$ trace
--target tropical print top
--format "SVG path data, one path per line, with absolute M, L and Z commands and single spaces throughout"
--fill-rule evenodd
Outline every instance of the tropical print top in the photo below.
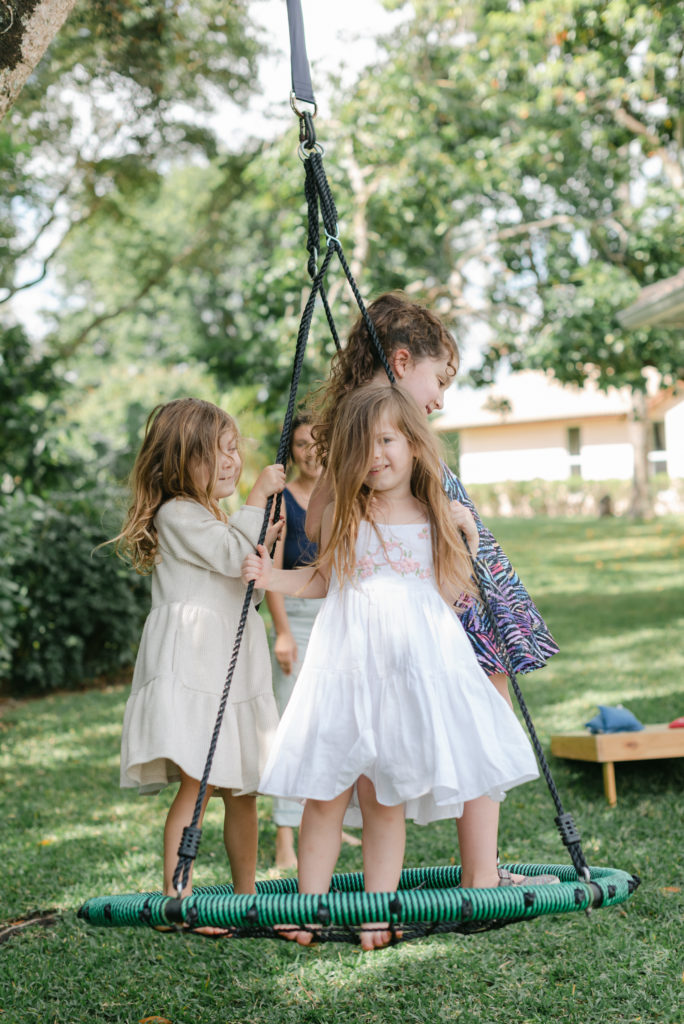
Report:
M 547 626 L 512 565 L 491 532 L 483 524 L 474 505 L 460 480 L 443 464 L 443 482 L 445 491 L 450 500 L 456 499 L 469 509 L 475 518 L 479 534 L 477 562 L 488 608 L 480 601 L 474 601 L 460 618 L 480 664 L 488 675 L 507 672 L 492 621 L 493 617 L 515 673 L 526 673 L 543 666 L 559 649 Z

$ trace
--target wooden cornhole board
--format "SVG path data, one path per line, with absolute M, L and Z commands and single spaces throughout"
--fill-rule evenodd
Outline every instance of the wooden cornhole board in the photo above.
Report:
M 684 757 L 684 728 L 669 728 L 667 724 L 646 725 L 643 731 L 593 734 L 583 730 L 551 736 L 551 753 L 557 757 L 602 763 L 605 796 L 610 806 L 616 806 L 617 796 L 614 764 L 618 762 Z

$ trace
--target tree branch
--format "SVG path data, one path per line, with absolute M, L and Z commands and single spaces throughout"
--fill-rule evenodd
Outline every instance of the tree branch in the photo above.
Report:
M 662 162 L 666 174 L 673 188 L 680 190 L 684 187 L 684 170 L 677 160 L 672 158 L 656 133 L 623 108 L 619 106 L 615 111 L 615 120 L 622 126 L 645 139 Z
M 140 287 L 129 301 L 106 313 L 101 314 L 93 319 L 83 328 L 79 332 L 71 342 L 60 347 L 59 352 L 60 357 L 67 358 L 72 355 L 84 341 L 90 332 L 103 324 L 121 315 L 134 309 L 141 299 L 153 289 L 156 285 L 160 284 L 172 269 L 180 265 L 195 254 L 205 240 L 209 232 L 210 224 L 205 224 L 195 235 L 191 241 L 176 256 L 161 263 L 156 273 L 152 274 Z
M 465 250 L 454 265 L 454 269 L 459 275 L 467 262 L 475 256 L 481 253 L 492 244 L 504 241 L 514 237 L 528 235 L 535 231 L 544 229 L 562 224 L 574 224 L 574 219 L 566 214 L 559 214 L 535 221 L 527 222 L 501 229 L 484 237 L 476 244 Z
M 379 187 L 380 175 L 371 180 L 371 168 L 361 168 L 356 159 L 350 141 L 345 145 L 345 154 L 340 164 L 347 172 L 354 201 L 352 205 L 352 252 L 349 264 L 353 277 L 358 280 L 362 273 L 367 262 L 369 245 L 367 222 L 367 211 L 369 200 Z M 347 279 L 338 278 L 331 286 L 328 293 L 329 300 L 333 304 Z
M 87 221 L 96 211 L 100 204 L 98 200 L 85 215 L 75 221 L 71 222 L 59 241 L 52 250 L 42 261 L 42 269 L 38 276 L 28 282 L 8 288 L 7 294 L 0 299 L 0 305 L 9 301 L 18 293 L 39 284 L 46 277 L 48 266 L 58 253 L 69 235 L 78 227 Z M 29 251 L 32 245 L 36 243 L 49 225 L 57 216 L 53 214 L 39 231 L 29 246 L 25 247 L 22 252 L 12 257 L 14 262 Z
M 61 27 L 75 5 L 76 0 L 41 0 L 25 19 L 17 12 L 10 27 L 2 36 L 2 67 L 0 71 L 0 121 L 13 105 L 25 83 L 41 59 L 48 46 Z

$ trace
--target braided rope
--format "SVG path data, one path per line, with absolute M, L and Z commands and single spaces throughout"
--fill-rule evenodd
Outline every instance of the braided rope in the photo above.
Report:
M 300 153 L 304 154 L 308 228 L 307 249 L 309 253 L 308 269 L 313 282 L 299 326 L 290 390 L 276 461 L 286 466 L 298 387 L 317 294 L 321 295 L 329 325 L 338 350 L 340 345 L 324 286 L 325 278 L 333 252 L 337 255 L 364 321 L 370 338 L 390 383 L 397 383 L 346 259 L 337 234 L 337 211 L 323 165 L 322 148 L 317 144 L 313 119 L 309 113 L 299 114 Z M 507 649 L 487 598 L 481 567 L 471 558 L 482 601 L 489 614 L 498 646 L 542 771 L 558 813 L 555 821 L 578 874 L 589 878 L 589 869 L 580 844 L 580 838 L 571 815 L 565 813 L 547 761 L 516 678 Z M 180 893 L 188 883 L 191 862 L 196 855 L 201 835 L 198 825 L 222 722 L 254 588 L 250 582 L 244 599 L 233 649 L 191 824 L 184 830 L 173 880 L 174 887 Z M 327 240 L 327 250 L 321 269 L 316 268 L 320 241 L 319 216 L 322 220 Z M 273 500 L 272 496 L 267 502 L 259 538 L 260 545 L 264 542 Z M 273 515 L 279 515 L 281 498 L 278 494 Z
M 589 868 L 581 847 L 579 832 L 576 829 L 571 814 L 564 812 L 563 805 L 524 697 L 518 683 L 508 650 L 500 631 L 499 625 L 492 611 L 486 595 L 485 579 L 482 567 L 471 555 L 471 562 L 481 595 L 482 602 L 488 613 L 500 654 L 512 686 L 541 769 L 557 811 L 556 821 L 563 842 L 567 849 L 578 875 L 588 877 Z
M 255 584 L 250 581 L 245 594 L 228 669 L 206 760 L 190 825 L 184 828 L 173 878 L 174 887 L 179 895 L 188 883 L 191 865 L 197 853 L 201 836 L 199 822 L 206 793 L 212 764 L 228 699 Z M 317 294 L 320 289 L 333 253 L 328 251 L 321 268 L 314 279 L 299 327 L 289 397 L 277 454 L 275 461 L 285 466 L 290 442 L 291 427 L 295 409 L 296 395 Z M 273 501 L 272 495 L 267 501 L 258 541 L 259 545 L 264 543 Z M 280 506 L 280 494 L 274 511 L 277 516 Z

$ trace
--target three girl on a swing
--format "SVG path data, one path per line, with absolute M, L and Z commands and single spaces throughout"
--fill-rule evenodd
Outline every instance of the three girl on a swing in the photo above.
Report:
M 234 419 L 215 406 L 196 399 L 180 399 L 153 410 L 133 473 L 133 500 L 118 542 L 140 572 L 152 572 L 152 606 L 144 629 L 124 721 L 120 783 L 151 793 L 176 780 L 180 786 L 167 816 L 164 843 L 164 892 L 175 896 L 172 880 L 181 831 L 191 818 L 247 583 L 275 593 L 322 600 L 295 689 L 279 723 L 272 691 L 268 646 L 255 588 L 208 784 L 225 803 L 224 837 L 236 893 L 254 892 L 257 848 L 256 792 L 305 802 L 298 847 L 299 892 L 326 892 L 338 857 L 343 822 L 362 822 L 365 890 L 394 892 L 402 868 L 406 817 L 421 824 L 456 817 L 464 887 L 551 883 L 556 876 L 514 877 L 496 865 L 499 806 L 507 790 L 538 775 L 533 751 L 512 709 L 494 630 L 473 583 L 470 555 L 480 560 L 513 670 L 524 673 L 542 666 L 558 649 L 543 620 L 495 539 L 482 524 L 460 481 L 445 467 L 426 416 L 438 409 L 459 365 L 453 337 L 433 313 L 397 294 L 385 294 L 367 309 L 397 383 L 391 386 L 361 316 L 334 362 L 313 429 L 325 469 L 308 505 L 307 534 L 319 544 L 315 564 L 291 570 L 273 568 L 268 553 L 282 526 L 270 525 L 265 545 L 254 551 L 268 499 L 286 484 L 282 466 L 269 466 L 260 473 L 243 507 L 228 519 L 217 503 L 234 492 L 241 472 L 240 438 Z M 387 923 L 379 921 L 361 932 L 364 949 L 384 946 L 392 939 Z M 286 933 L 305 945 L 313 939 L 311 929 Z

